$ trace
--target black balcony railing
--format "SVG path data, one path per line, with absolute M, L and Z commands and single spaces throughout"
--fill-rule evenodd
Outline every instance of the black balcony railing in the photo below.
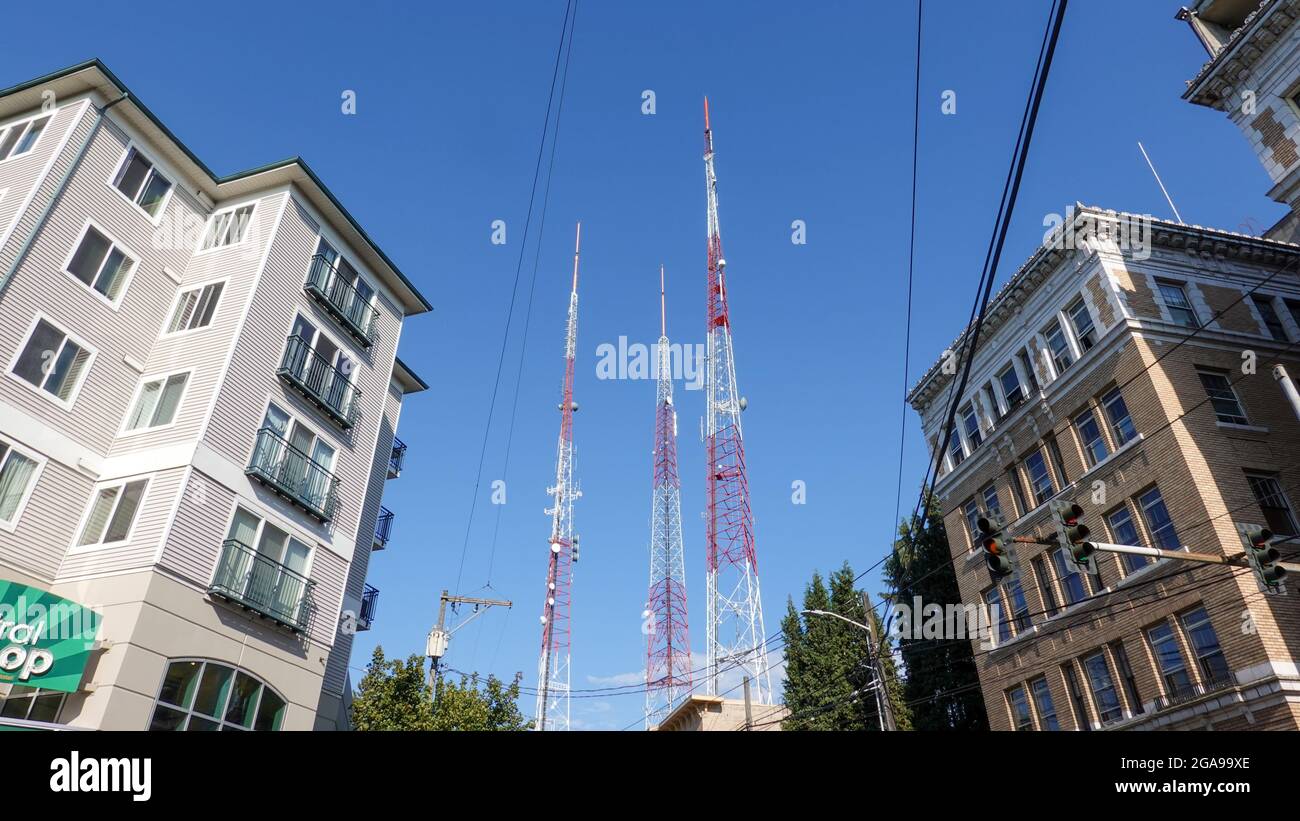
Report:
M 367 584 L 364 590 L 361 600 L 361 611 L 357 621 L 357 630 L 362 631 L 371 629 L 376 615 L 379 590 Z
M 1173 708 L 1219 691 L 1232 688 L 1236 683 L 1235 679 L 1230 673 L 1220 677 L 1189 684 L 1172 690 L 1166 695 L 1159 697 L 1157 701 L 1157 710 L 1163 710 Z
M 292 335 L 287 338 L 285 350 L 277 374 L 286 382 L 323 411 L 334 421 L 346 430 L 355 423 L 360 394 L 348 374 L 317 353 L 302 337 Z
M 376 522 L 374 542 L 374 550 L 381 550 L 385 548 L 390 538 L 394 516 L 393 512 L 381 506 L 379 515 Z
M 340 480 L 323 466 L 289 443 L 270 427 L 259 430 L 251 462 L 246 470 L 247 474 L 292 501 L 323 522 L 333 519 L 337 503 L 337 488 Z
M 394 436 L 390 460 L 388 474 L 388 479 L 397 478 L 400 474 L 402 469 L 407 448 L 406 444 Z
M 275 621 L 297 632 L 306 631 L 310 620 L 314 582 L 237 540 L 231 539 L 224 542 L 210 592 Z
M 344 277 L 340 275 L 336 267 L 323 256 L 317 255 L 312 258 L 309 275 L 304 289 L 353 336 L 364 346 L 369 347 L 374 341 L 375 329 L 379 312 L 371 305 L 371 301 Z

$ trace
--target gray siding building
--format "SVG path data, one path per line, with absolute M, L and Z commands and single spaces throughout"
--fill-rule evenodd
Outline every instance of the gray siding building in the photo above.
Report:
M 0 597 L 0 720 L 101 729 L 329 729 L 345 727 L 352 636 L 373 621 L 377 593 L 365 583 L 370 555 L 386 544 L 392 516 L 380 506 L 386 482 L 400 474 L 404 445 L 395 437 L 403 399 L 427 387 L 396 355 L 404 319 L 430 310 L 429 304 L 301 160 L 294 159 L 220 178 L 212 173 L 103 65 L 95 60 L 0 92 L 0 589 L 71 601 L 98 616 L 93 636 L 83 636 L 84 672 L 76 686 L 42 687 L 41 663 L 21 664 L 17 624 L 53 626 L 55 620 L 10 613 L 19 596 Z M 52 642 L 48 661 L 57 665 L 66 649 Z

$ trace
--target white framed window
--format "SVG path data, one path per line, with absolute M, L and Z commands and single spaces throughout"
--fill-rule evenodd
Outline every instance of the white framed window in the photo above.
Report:
M 256 203 L 250 203 L 217 212 L 211 218 L 199 248 L 198 253 L 239 244 L 247 237 Z
M 1025 399 L 1024 391 L 1014 364 L 1009 364 L 998 376 L 998 380 L 1001 386 L 1008 413 L 1017 408 Z
M 1248 425 L 1249 421 L 1232 384 L 1224 373 L 1216 371 L 1198 370 L 1198 375 L 1208 395 L 1218 421 L 1225 424 L 1238 425 Z
M 970 404 L 959 412 L 969 445 L 972 451 L 976 450 L 982 443 L 983 439 L 975 404 Z
M 1157 280 L 1157 287 L 1174 323 L 1185 327 L 1194 329 L 1200 327 L 1200 322 L 1195 310 L 1188 297 L 1184 286 L 1180 283 L 1163 280 Z
M 92 221 L 87 221 L 80 237 L 63 265 L 64 271 L 90 289 L 104 302 L 117 309 L 133 275 L 138 256 L 125 247 Z
M 25 341 L 10 366 L 9 372 L 33 389 L 67 409 L 72 407 L 86 375 L 90 371 L 96 352 L 85 343 L 69 334 L 42 316 L 36 315 Z
M 160 219 L 173 188 L 171 181 L 158 171 L 154 163 L 134 147 L 129 147 L 109 184 L 142 211 L 156 224 Z
M 204 284 L 181 290 L 178 295 L 161 336 L 168 336 L 205 328 L 211 324 L 225 287 L 226 280 Z
M 277 731 L 282 728 L 287 708 L 287 702 L 267 684 L 249 672 L 226 664 L 204 659 L 178 659 L 170 660 L 157 697 L 149 728 L 153 731 Z
M 1084 300 L 1080 298 L 1066 310 L 1073 326 L 1075 337 L 1082 352 L 1086 352 L 1096 345 L 1097 339 L 1097 333 L 1090 313 Z
M 34 453 L 25 450 L 9 440 L 0 437 L 0 530 L 13 532 L 35 487 L 45 461 Z
M 84 518 L 74 550 L 125 543 L 129 539 L 147 490 L 149 478 L 114 481 L 100 486 L 93 492 L 90 506 Z
M 1274 534 L 1284 537 L 1293 537 L 1300 534 L 1300 530 L 1291 506 L 1276 476 L 1267 474 L 1247 473 L 1247 480 L 1264 516 L 1267 526 Z M 4 511 L 0 510 L 0 519 Z
M 123 433 L 140 432 L 168 427 L 174 423 L 190 376 L 190 370 L 143 379 L 137 390 L 130 410 L 123 424 Z
M 0 162 L 26 154 L 35 148 L 40 136 L 52 118 L 52 115 L 47 114 L 10 125 L 0 129 Z
M 1270 337 L 1277 341 L 1284 342 L 1288 341 L 1287 333 L 1279 315 L 1275 309 L 1272 296 L 1257 293 L 1252 295 L 1252 302 L 1264 323 Z
M 1043 332 L 1048 345 L 1050 356 L 1059 377 L 1074 363 L 1074 357 L 1064 332 L 1059 321 L 1054 321 Z

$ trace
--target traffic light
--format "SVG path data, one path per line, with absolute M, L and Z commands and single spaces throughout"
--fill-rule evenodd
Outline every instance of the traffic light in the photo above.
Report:
M 1090 559 L 1095 552 L 1095 546 L 1087 541 L 1090 531 L 1088 527 L 1080 522 L 1084 509 L 1076 503 L 1056 499 L 1051 505 L 1056 518 L 1057 539 L 1061 547 L 1067 550 L 1076 566 L 1088 573 L 1096 575 L 1098 571 L 1097 564 Z
M 1275 590 L 1286 576 L 1286 569 L 1278 564 L 1280 554 L 1276 547 L 1270 544 L 1274 534 L 1266 528 L 1260 528 L 1248 525 L 1239 525 L 1239 529 L 1247 548 L 1246 553 L 1248 561 L 1266 590 Z
M 1010 549 L 1011 539 L 1004 532 L 1004 520 L 1000 513 L 990 513 L 988 517 L 980 517 L 977 521 L 977 526 L 991 580 L 995 584 L 1015 572 Z

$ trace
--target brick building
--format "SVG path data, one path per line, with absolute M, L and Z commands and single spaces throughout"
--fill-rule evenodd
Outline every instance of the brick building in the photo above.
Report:
M 1077 501 L 1095 540 L 1235 556 L 1244 551 L 1238 524 L 1266 525 L 1286 537 L 1300 532 L 1300 418 L 1273 372 L 1275 364 L 1300 374 L 1300 245 L 1293 244 L 1300 194 L 1300 24 L 1300 0 L 1248 3 L 1219 0 L 1179 12 L 1210 50 L 1211 60 L 1188 86 L 1187 100 L 1222 110 L 1241 126 L 1276 184 L 1268 196 L 1292 206 L 1292 215 L 1257 236 L 1141 218 L 1081 205 L 996 295 L 989 311 L 936 486 L 963 600 L 990 608 L 993 636 L 972 640 L 990 724 L 994 729 L 1300 729 L 1300 599 L 1295 578 L 1288 579 L 1289 595 L 1266 595 L 1250 570 L 1098 553 L 1098 576 L 1084 574 L 1056 547 L 1021 545 L 1015 575 L 993 586 L 975 536 L 978 516 L 999 510 L 1015 534 L 1052 538 L 1052 499 Z M 909 394 L 933 453 L 941 440 L 952 381 L 940 360 Z M 1299 548 L 1293 538 L 1279 547 L 1293 559 Z

